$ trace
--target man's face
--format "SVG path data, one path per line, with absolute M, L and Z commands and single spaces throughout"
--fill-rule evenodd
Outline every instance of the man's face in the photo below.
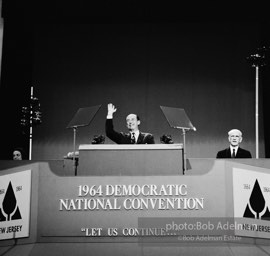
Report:
M 130 131 L 134 131 L 138 130 L 138 126 L 140 125 L 140 120 L 137 120 L 137 116 L 134 114 L 130 114 L 126 117 L 126 121 L 127 127 Z
M 230 143 L 233 147 L 239 146 L 240 142 L 241 144 L 242 138 L 241 134 L 238 133 L 238 132 L 234 132 L 230 134 L 228 138 L 228 139 Z
M 13 153 L 13 160 L 22 160 L 22 155 L 20 151 L 15 150 Z

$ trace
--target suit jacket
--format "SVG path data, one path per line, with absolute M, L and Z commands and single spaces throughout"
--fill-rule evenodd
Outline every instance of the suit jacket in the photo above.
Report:
M 118 132 L 114 130 L 113 124 L 113 120 L 111 119 L 106 119 L 105 129 L 106 133 L 106 136 L 116 143 L 119 144 L 132 144 L 131 139 L 131 134 L 129 133 Z M 140 132 L 139 135 L 138 139 L 136 143 L 137 144 L 155 144 L 153 135 L 149 133 L 144 133 Z
M 248 151 L 239 147 L 237 151 L 236 157 L 234 158 L 252 158 L 251 153 Z M 227 148 L 223 150 L 218 152 L 216 158 L 232 158 L 231 155 L 231 153 L 230 148 Z

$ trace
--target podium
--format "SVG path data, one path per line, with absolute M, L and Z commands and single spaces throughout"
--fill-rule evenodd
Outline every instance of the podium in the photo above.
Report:
M 182 165 L 183 167 L 182 151 L 183 147 L 182 144 L 147 144 L 139 145 L 141 144 L 129 145 L 113 145 L 105 144 L 99 145 L 85 144 L 79 146 L 79 157 L 78 176 L 93 175 L 117 175 L 115 176 L 124 175 L 129 175 L 133 176 L 144 175 L 182 175 Z
M 166 254 L 176 256 L 181 254 L 206 256 L 211 255 L 268 255 L 263 252 L 270 250 L 269 215 L 270 202 L 268 188 L 270 161 L 249 159 L 242 163 L 238 160 L 194 159 L 190 164 L 201 169 L 203 165 L 207 166 L 206 171 L 192 175 L 171 175 L 172 165 L 178 170 L 181 163 L 165 157 L 171 154 L 177 156 L 182 149 L 178 144 L 175 149 L 161 145 L 155 145 L 155 149 L 150 147 L 129 149 L 126 145 L 116 149 L 114 144 L 103 148 L 97 145 L 80 145 L 80 151 L 84 159 L 91 153 L 108 159 L 112 154 L 112 166 L 105 172 L 96 175 L 100 170 L 97 163 L 91 158 L 86 171 L 98 168 L 93 175 L 80 173 L 77 177 L 60 175 L 60 170 L 56 172 L 52 170 L 53 166 L 46 162 L 18 161 L 0 162 L 0 206 L 1 212 L 0 231 L 0 254 L 13 256 L 68 255 L 85 255 L 90 252 L 94 255 L 107 255 L 111 254 L 136 256 L 154 254 L 158 256 Z M 142 160 L 155 155 L 155 168 L 152 173 L 166 166 L 167 175 L 142 175 Z M 115 159 L 115 153 L 130 159 L 135 156 L 143 158 L 132 168 L 128 165 L 116 174 L 108 175 L 111 168 L 116 172 L 125 161 L 119 158 Z M 14 220 L 4 219 L 9 214 L 14 217 L 15 213 L 10 211 L 7 201 L 13 201 L 13 208 L 17 207 L 22 214 Z M 200 229 L 178 229 L 185 223 L 189 225 L 199 224 Z M 21 234 L 22 229 L 29 227 L 28 233 Z M 10 194 L 9 183 L 13 188 L 12 198 Z M 131 176 L 123 171 L 132 171 Z M 162 233 L 151 233 L 163 229 Z M 26 196 L 22 195 L 27 191 L 31 191 Z M 29 218 L 24 214 L 26 209 Z M 143 171 L 147 174 L 148 168 Z M 260 210 L 257 203 L 261 204 Z M 172 164 L 167 164 L 171 160 Z
M 10 193 L 7 188 L 11 182 L 13 189 L 13 200 L 22 214 L 20 219 L 13 220 L 0 219 L 0 254 L 15 256 L 65 255 L 70 256 L 87 254 L 90 250 L 92 255 L 107 255 L 111 254 L 136 256 L 153 254 L 160 256 L 165 253 L 175 256 L 180 254 L 195 255 L 199 254 L 204 256 L 211 255 L 268 255 L 261 250 L 270 251 L 270 235 L 268 231 L 270 226 L 269 213 L 270 202 L 268 188 L 270 160 L 247 159 L 243 164 L 237 160 L 195 159 L 190 163 L 199 167 L 207 166 L 206 172 L 192 175 L 141 175 L 137 164 L 137 173 L 130 175 L 109 175 L 105 173 L 97 175 L 75 176 L 56 175 L 47 162 L 20 161 L 21 165 L 14 161 L 7 163 L 0 161 L 0 185 L 2 193 L 0 195 L 0 207 L 3 218 L 10 212 L 5 202 Z M 125 147 L 117 149 L 110 145 L 102 149 L 80 145 L 80 151 L 87 157 L 88 153 L 109 155 L 113 153 L 136 155 L 142 151 L 145 155 L 149 157 L 148 149 L 129 149 Z M 168 153 L 179 153 L 179 149 L 158 148 L 158 144 L 155 150 L 151 149 L 156 156 Z M 201 229 L 176 229 L 177 225 L 181 228 L 184 223 L 192 225 L 199 223 Z M 22 174 L 26 172 L 31 175 L 27 177 L 29 183 L 23 183 Z M 153 230 L 162 228 L 165 232 L 152 235 Z M 30 227 L 28 234 L 20 234 L 22 228 Z M 28 209 L 28 214 L 30 218 L 25 221 L 24 209 Z M 257 201 L 263 202 L 263 207 L 258 209 Z M 156 168 L 162 162 L 156 158 Z M 22 193 L 26 193 L 26 187 L 30 193 L 25 197 Z M 120 162 L 114 162 L 119 168 Z M 238 223 L 243 228 L 238 230 Z M 247 207 L 250 211 L 247 217 Z M 168 171 L 172 167 L 166 166 Z M 93 169 L 98 168 L 96 164 Z M 31 201 L 27 201 L 27 196 Z M 126 166 L 127 170 L 131 167 Z

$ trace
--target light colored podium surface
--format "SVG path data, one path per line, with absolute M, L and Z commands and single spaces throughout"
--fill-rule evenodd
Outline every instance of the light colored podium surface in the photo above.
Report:
M 183 145 L 179 143 L 180 144 L 121 144 L 117 145 L 113 144 L 96 144 L 98 145 L 92 144 L 82 144 L 79 146 L 79 150 L 82 151 L 108 151 L 112 151 L 117 150 L 115 151 L 126 150 L 130 150 L 134 151 L 143 150 L 182 150 L 183 146 Z
M 14 231 L 12 238 L 4 239 L 5 233 L 0 233 L 0 255 L 40 256 L 47 255 L 179 255 L 251 255 L 267 256 L 270 252 L 270 221 L 261 217 L 267 215 L 267 209 L 270 209 L 269 160 L 264 159 L 245 161 L 206 159 L 190 159 L 190 170 L 187 170 L 186 175 L 179 174 L 157 175 L 91 175 L 86 171 L 87 175 L 79 176 L 61 174 L 64 170 L 59 163 L 24 161 L 12 166 L 13 162 L 9 162 L 10 166 L 4 161 L 0 161 L 0 209 L 5 217 L 7 206 L 3 206 L 3 200 L 6 194 L 9 180 L 13 185 L 14 195 L 18 208 L 22 210 L 26 203 L 20 195 L 27 187 L 19 185 L 21 181 L 12 177 L 30 169 L 31 177 L 29 222 L 22 225 L 29 225 L 29 235 L 19 238 L 19 231 Z M 19 226 L 21 220 L 11 221 L 0 221 L 0 228 Z M 235 220 L 245 226 L 244 230 L 229 227 Z M 244 217 L 247 208 L 251 209 L 248 217 Z M 217 228 L 220 221 L 222 228 Z M 156 159 L 157 165 L 161 162 Z M 154 150 L 157 154 L 160 150 Z M 22 215 L 22 220 L 26 217 Z

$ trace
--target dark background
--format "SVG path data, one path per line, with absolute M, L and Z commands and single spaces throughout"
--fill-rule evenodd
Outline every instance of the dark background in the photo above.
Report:
M 199 5 L 194 3 L 179 6 L 172 2 L 128 1 L 101 1 L 94 3 L 83 1 L 70 2 L 66 1 L 19 1 L 10 0 L 3 2 L 2 15 L 4 22 L 1 80 L 1 159 L 10 159 L 12 150 L 15 146 L 22 146 L 28 151 L 29 137 L 23 133 L 20 125 L 21 107 L 29 105 L 30 87 L 34 86 L 34 96 L 40 100 L 42 112 L 42 123 L 33 128 L 33 152 L 32 159 L 59 159 L 73 149 L 73 131 L 66 127 L 78 108 L 102 104 L 101 108 L 89 126 L 77 129 L 77 145 L 90 143 L 95 134 L 105 134 L 104 126 L 107 104 L 112 101 L 118 109 L 115 115 L 115 126 L 117 130 L 125 131 L 125 116 L 131 112 L 139 114 L 142 120 L 141 130 L 153 133 L 157 144 L 162 134 L 171 134 L 175 142 L 182 142 L 181 132 L 170 128 L 160 109 L 160 105 L 183 108 L 198 131 L 187 133 L 187 156 L 198 158 L 214 158 L 217 151 L 227 147 L 227 131 L 235 127 L 243 131 L 243 145 L 255 158 L 255 68 L 247 61 L 247 57 L 257 52 L 257 49 L 263 46 L 269 47 L 269 23 L 264 6 L 260 5 L 258 10 L 253 6 L 238 7 L 232 6 L 229 2 L 216 4 L 205 2 Z M 260 157 L 269 157 L 269 71 L 270 65 L 260 67 L 259 79 L 260 83 Z M 105 143 L 112 143 L 108 138 Z

